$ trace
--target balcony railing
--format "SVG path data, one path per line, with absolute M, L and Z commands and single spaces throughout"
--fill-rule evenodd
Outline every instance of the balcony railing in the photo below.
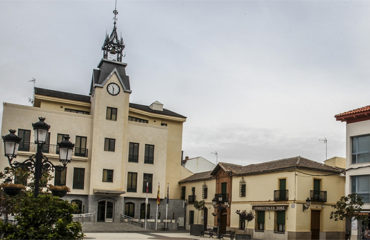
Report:
M 289 194 L 288 190 L 274 190 L 274 201 L 287 201 L 289 196 Z
M 311 190 L 310 193 L 310 200 L 314 202 L 326 202 L 327 200 L 327 191 L 321 191 Z
M 189 195 L 188 198 L 188 203 L 190 204 L 194 203 L 196 199 L 196 195 Z
M 219 193 L 221 194 L 215 194 L 215 197 L 218 201 L 223 202 L 228 202 L 229 200 L 229 196 L 226 192 L 226 194 Z
M 58 145 L 54 144 L 44 144 L 42 148 L 42 152 L 45 153 L 55 154 L 59 154 L 59 149 Z M 28 142 L 26 143 L 24 143 L 20 144 L 19 151 L 34 152 L 36 152 L 37 148 L 37 144 Z M 85 148 L 74 147 L 73 153 L 74 151 L 74 156 L 87 157 L 88 157 L 88 150 L 89 149 Z

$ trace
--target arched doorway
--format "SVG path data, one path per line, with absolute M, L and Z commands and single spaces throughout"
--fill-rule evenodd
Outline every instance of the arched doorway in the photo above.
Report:
M 71 203 L 77 205 L 78 209 L 76 213 L 79 214 L 83 213 L 83 209 L 82 202 L 81 200 L 75 199 L 76 200 L 72 200 Z
M 125 215 L 133 218 L 135 217 L 135 204 L 131 202 L 127 202 L 129 203 L 125 203 Z
M 145 219 L 145 207 L 145 203 L 141 203 L 140 208 L 140 219 Z M 150 204 L 147 204 L 147 210 L 146 214 L 147 212 L 147 216 L 146 218 L 149 219 L 150 219 Z
M 98 210 L 97 221 L 100 222 L 112 222 L 113 220 L 113 206 L 114 206 L 113 202 L 107 200 L 103 200 L 98 202 Z

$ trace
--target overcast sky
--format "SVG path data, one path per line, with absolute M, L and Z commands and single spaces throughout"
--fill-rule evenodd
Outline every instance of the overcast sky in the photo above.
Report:
M 354 108 L 370 105 L 370 1 L 189 1 L 182 0 L 170 1 L 130 1 L 118 0 L 118 31 L 124 37 L 127 68 L 132 87 L 131 102 L 150 105 L 155 99 L 163 103 L 164 107 L 188 117 L 183 130 L 183 151 L 191 157 L 203 156 L 214 162 L 216 157 L 211 152 L 218 152 L 220 161 L 246 164 L 300 155 L 318 161 L 325 160 L 325 145 L 318 140 L 324 137 L 328 138 L 328 156 L 345 156 L 345 124 L 335 120 L 334 115 Z M 32 83 L 27 81 L 35 77 L 37 87 L 83 94 L 89 94 L 92 69 L 96 67 L 102 57 L 101 48 L 106 32 L 110 33 L 113 25 L 114 0 L 64 1 L 8 1 L 0 0 L 0 101 L 29 105 L 28 98 L 32 96 Z

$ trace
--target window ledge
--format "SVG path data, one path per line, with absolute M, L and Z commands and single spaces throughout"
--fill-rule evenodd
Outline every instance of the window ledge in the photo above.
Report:
M 285 234 L 285 230 L 284 232 L 274 231 L 275 234 Z

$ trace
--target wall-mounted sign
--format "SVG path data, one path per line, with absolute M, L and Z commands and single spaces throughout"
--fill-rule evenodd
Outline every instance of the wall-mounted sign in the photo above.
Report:
M 283 211 L 287 209 L 288 205 L 261 205 L 259 206 L 252 206 L 252 209 L 258 211 Z

